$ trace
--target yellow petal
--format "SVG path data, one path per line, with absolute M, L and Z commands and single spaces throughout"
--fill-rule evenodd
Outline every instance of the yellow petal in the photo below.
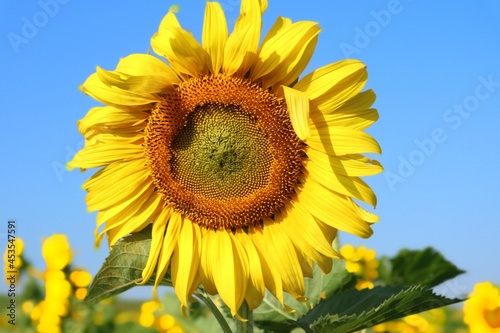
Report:
M 280 214 L 281 216 L 280 222 L 283 231 L 287 234 L 297 247 L 303 249 L 306 254 L 310 253 L 308 249 L 311 248 L 319 253 L 332 258 L 339 257 L 339 254 L 333 249 L 331 244 L 325 236 L 312 215 L 305 209 L 300 204 L 291 202 L 291 203 L 286 204 L 286 211 Z M 309 258 L 315 260 L 315 256 L 310 255 Z
M 369 237 L 373 233 L 370 224 L 365 221 L 355 212 L 351 202 L 344 196 L 331 191 L 319 184 L 308 180 L 304 184 L 297 198 L 311 214 L 322 222 L 340 230 L 365 238 Z
M 287 86 L 297 79 L 308 63 L 313 53 L 317 40 L 317 36 L 320 30 L 315 22 L 302 21 L 293 24 L 287 27 L 282 29 L 264 43 L 259 52 L 259 59 L 251 74 L 251 79 L 255 82 L 258 78 L 266 76 L 263 80 L 263 88 L 278 84 Z
M 98 144 L 85 147 L 76 154 L 70 162 L 68 162 L 66 166 L 69 171 L 75 168 L 84 168 L 82 169 L 94 168 L 104 166 L 116 161 L 128 161 L 143 157 L 144 149 L 141 145 L 126 143 L 116 143 L 112 144 Z
M 212 240 L 210 239 L 214 236 L 214 232 L 211 230 L 202 230 L 202 235 L 201 237 L 202 245 L 200 261 L 200 267 L 199 274 L 200 280 L 204 287 L 206 292 L 211 295 L 215 295 L 218 293 L 217 288 L 214 281 L 214 275 L 213 271 L 214 267 L 213 253 L 211 250 Z
M 117 66 L 116 71 L 133 76 L 151 76 L 158 80 L 163 82 L 167 85 L 171 85 L 179 83 L 180 81 L 174 70 L 170 68 L 167 64 L 154 56 L 147 54 L 132 54 L 121 59 L 120 60 Z
M 322 112 L 326 113 L 331 112 L 357 94 L 362 88 L 367 81 L 366 67 L 362 62 L 355 60 L 348 59 L 330 64 L 318 69 L 307 75 L 295 84 L 293 87 L 306 93 L 311 101 L 311 107 L 317 108 Z
M 295 245 L 295 249 L 297 256 L 299 264 L 300 264 L 303 276 L 309 278 L 313 277 L 313 270 L 312 261 L 310 257 L 304 253 L 303 249 L 299 248 L 294 244 Z M 307 283 L 306 281 L 306 285 L 307 287 Z
M 135 215 L 131 216 L 127 219 L 123 219 L 124 223 L 117 227 L 109 230 L 107 233 L 107 235 L 110 246 L 114 245 L 118 240 L 122 238 L 131 233 L 140 231 L 154 220 L 160 212 L 162 207 L 163 199 L 160 195 L 153 195 L 145 202 Z
M 151 96 L 156 97 L 155 93 L 161 93 L 166 91 L 166 87 L 173 85 L 164 78 L 160 76 L 145 75 L 139 76 L 134 76 L 116 71 L 108 71 L 98 67 L 96 69 L 96 73 L 99 79 L 106 85 L 110 87 L 113 87 L 133 93 L 145 96 Z
M 127 222 L 130 217 L 136 215 L 147 201 L 152 199 L 150 198 L 156 194 L 154 192 L 155 188 L 152 184 L 139 190 L 133 195 L 132 195 L 126 200 L 104 211 L 99 211 L 96 220 L 96 227 L 95 234 L 97 238 L 95 242 L 99 243 L 101 238 L 107 231 L 122 225 Z M 106 222 L 105 227 L 99 232 L 99 227 Z
M 335 112 L 355 112 L 364 110 L 368 109 L 372 106 L 376 99 L 376 95 L 373 90 L 370 89 L 359 93 L 347 101 L 335 110 Z
M 310 135 L 307 140 L 307 145 L 313 149 L 323 152 L 329 155 L 342 155 L 364 153 L 375 153 L 380 154 L 381 150 L 379 145 L 375 139 L 370 135 L 364 132 L 343 127 L 332 127 L 334 126 L 323 129 L 310 128 Z
M 248 235 L 254 244 L 258 254 L 261 264 L 262 268 L 262 272 L 266 287 L 272 295 L 274 295 L 278 301 L 282 304 L 284 304 L 283 293 L 283 286 L 281 276 L 279 272 L 274 267 L 274 263 L 270 260 L 268 245 L 265 240 L 263 234 L 263 230 L 253 227 L 249 227 Z
M 202 75 L 208 74 L 209 68 L 209 57 L 207 53 L 190 33 L 181 28 L 173 12 L 169 12 L 160 24 L 158 33 L 154 34 L 151 40 L 151 45 L 155 53 L 165 57 L 173 68 L 179 73 L 183 73 L 195 77 Z
M 264 221 L 264 230 L 263 234 L 265 242 L 267 243 L 269 252 L 267 254 L 273 264 L 274 269 L 277 269 L 281 276 L 283 285 L 283 289 L 296 298 L 302 297 L 305 291 L 304 288 L 304 280 L 301 267 L 299 263 L 295 249 L 289 237 L 283 232 L 278 224 L 280 224 L 268 219 Z
M 350 110 L 343 110 L 337 109 L 336 111 L 329 114 L 325 114 L 316 112 L 311 112 L 310 121 L 310 126 L 313 126 L 319 129 L 332 126 L 337 127 L 345 127 L 357 130 L 364 130 L 376 122 L 380 118 L 376 109 L 368 109 L 352 111 Z
M 272 38 L 285 29 L 290 26 L 291 26 L 292 22 L 289 18 L 287 18 L 279 16 L 271 28 L 266 35 L 262 42 L 262 46 L 266 44 L 268 40 Z
M 118 129 L 125 128 L 133 128 L 139 125 L 146 126 L 145 120 L 150 116 L 146 113 L 141 111 L 131 111 L 120 109 L 110 106 L 105 106 L 103 107 L 95 107 L 90 109 L 83 119 L 78 122 L 78 129 L 81 134 L 90 136 L 93 134 L 93 130 L 103 131 L 107 130 L 111 132 Z
M 144 163 L 140 161 L 137 163 L 132 163 L 125 168 L 124 168 L 122 172 L 110 173 L 105 174 L 100 177 L 100 181 L 95 186 L 89 186 L 89 182 L 83 185 L 89 190 L 89 192 L 86 198 L 88 209 L 89 211 L 104 210 L 126 200 L 130 196 L 137 192 L 138 190 L 148 186 L 151 182 L 149 179 L 149 170 L 144 167 Z
M 331 156 L 319 151 L 312 149 L 307 149 L 307 155 L 310 161 L 308 164 L 312 163 L 319 167 L 321 170 L 332 171 L 337 174 L 352 176 L 369 176 L 377 174 L 383 171 L 383 168 L 378 161 L 368 158 L 360 154 L 355 154 L 340 156 Z
M 313 180 L 331 190 L 344 195 L 356 198 L 369 204 L 374 207 L 376 206 L 377 199 L 372 189 L 362 180 L 358 177 L 351 177 L 324 170 L 317 167 L 313 164 L 308 164 L 307 171 L 306 170 L 303 177 L 309 177 Z
M 248 70 L 255 61 L 260 38 L 262 9 L 261 4 L 258 0 L 242 0 L 240 10 L 240 15 L 237 20 L 233 31 L 226 42 L 224 53 L 223 72 L 227 75 L 231 75 L 237 72 L 241 76 L 245 75 Z
M 180 214 L 172 210 L 167 226 L 166 231 L 163 242 L 157 265 L 157 271 L 155 279 L 155 289 L 160 284 L 161 280 L 165 275 L 167 273 L 172 256 L 173 252 L 177 247 L 178 242 L 182 224 L 182 219 Z M 162 222 L 159 217 L 156 221 Z
M 171 208 L 163 208 L 159 215 L 157 219 L 153 222 L 152 231 L 152 237 L 150 249 L 147 262 L 142 272 L 142 281 L 138 284 L 143 284 L 147 282 L 151 277 L 155 270 L 159 261 L 159 257 L 163 244 L 165 237 L 165 230 L 167 226 L 172 210 Z M 159 273 L 161 267 L 158 267 L 155 279 L 155 283 L 163 278 Z
M 265 283 L 262 271 L 262 267 L 258 253 L 253 243 L 245 232 L 241 230 L 237 230 L 234 236 L 230 235 L 236 238 L 235 242 L 239 242 L 243 247 L 248 258 L 249 270 L 250 280 L 249 278 L 245 299 L 251 310 L 257 308 L 261 303 L 264 297 L 265 291 Z
M 298 137 L 302 140 L 306 140 L 310 135 L 308 119 L 309 119 L 309 102 L 308 98 L 306 94 L 298 90 L 284 86 L 282 86 L 283 91 L 285 99 L 287 105 L 287 109 L 294 129 Z
M 211 257 L 214 259 L 211 263 L 216 263 L 212 270 L 214 275 L 214 281 L 221 298 L 231 311 L 232 316 L 235 316 L 243 300 L 246 293 L 247 283 L 249 278 L 248 267 L 248 259 L 244 250 L 240 243 L 232 238 L 227 230 L 220 230 L 214 232 L 211 239 L 212 241 L 209 251 L 213 253 Z
M 228 29 L 224 13 L 220 5 L 216 2 L 207 2 L 205 12 L 205 16 L 203 28 L 202 45 L 209 55 L 211 59 L 211 72 L 214 74 L 219 73 L 220 69 L 221 69 L 224 57 L 224 50 L 226 42 L 228 38 Z
M 105 104 L 117 107 L 130 106 L 132 107 L 137 106 L 144 106 L 157 101 L 158 97 L 148 92 L 142 91 L 138 92 L 122 89 L 116 86 L 108 85 L 103 82 L 96 72 L 88 77 L 86 81 L 81 85 L 80 89 L 86 94 Z
M 177 295 L 183 307 L 188 308 L 187 299 L 191 296 L 190 292 L 198 280 L 197 272 L 200 258 L 201 242 L 200 231 L 198 225 L 183 217 L 183 219 L 176 250 L 173 253 L 171 261 L 171 272 L 173 285 Z

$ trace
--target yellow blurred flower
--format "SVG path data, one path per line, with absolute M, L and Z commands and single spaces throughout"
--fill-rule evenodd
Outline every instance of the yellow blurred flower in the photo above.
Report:
M 70 276 L 70 280 L 76 288 L 77 287 L 87 287 L 90 283 L 92 280 L 92 275 L 88 272 L 85 270 L 80 270 L 75 270 L 71 272 Z
M 341 247 L 340 251 L 346 262 L 346 270 L 355 274 L 360 278 L 356 286 L 358 290 L 375 287 L 372 281 L 378 278 L 378 269 L 379 263 L 377 259 L 375 250 L 367 248 L 363 246 L 357 247 L 357 248 L 350 244 L 347 244 Z
M 158 319 L 158 328 L 161 330 L 168 330 L 174 327 L 176 323 L 176 321 L 174 317 L 168 314 L 162 314 Z
M 76 298 L 79 300 L 84 300 L 88 293 L 86 288 L 77 288 L 74 293 Z
M 70 263 L 72 257 L 72 253 L 70 249 L 70 245 L 68 241 L 66 236 L 62 234 L 55 234 L 44 240 L 42 247 L 42 253 L 43 257 L 46 262 L 47 266 L 47 270 L 61 270 Z
M 75 270 L 71 272 L 69 278 L 71 282 L 76 288 L 74 292 L 75 296 L 78 300 L 84 300 L 87 295 L 87 288 L 91 282 L 92 281 L 92 277 L 90 273 L 85 270 L 81 269 L 77 270 Z
M 139 318 L 139 322 L 141 326 L 146 327 L 152 327 L 155 321 L 155 317 L 153 313 L 147 312 L 141 312 Z
M 489 282 L 482 282 L 476 284 L 473 291 L 469 296 L 470 298 L 464 302 L 464 321 L 469 327 L 471 333 L 500 333 L 500 289 Z
M 46 263 L 46 270 L 41 278 L 45 281 L 45 299 L 34 307 L 31 314 L 31 318 L 37 328 L 37 332 L 42 333 L 55 333 L 62 332 L 61 326 L 63 318 L 69 315 L 71 310 L 69 300 L 72 293 L 72 286 L 63 270 L 70 262 L 72 258 L 72 254 L 69 243 L 66 236 L 62 234 L 55 234 L 44 240 L 42 246 L 42 255 Z

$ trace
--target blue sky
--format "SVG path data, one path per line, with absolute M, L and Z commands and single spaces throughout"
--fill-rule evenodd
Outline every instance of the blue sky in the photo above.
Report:
M 369 131 L 381 144 L 384 154 L 379 158 L 386 170 L 384 174 L 366 179 L 378 195 L 377 213 L 382 217 L 371 239 L 363 240 L 341 233 L 341 241 L 374 248 L 379 254 L 392 255 L 403 247 L 414 249 L 432 246 L 469 273 L 445 285 L 443 290 L 454 296 L 468 293 L 475 282 L 487 280 L 500 284 L 500 266 L 498 262 L 500 231 L 500 210 L 498 188 L 500 101 L 500 20 L 500 6 L 495 0 L 443 2 L 400 0 L 369 1 L 271 1 L 264 17 L 264 31 L 268 30 L 278 15 L 297 20 L 318 21 L 322 29 L 315 55 L 304 73 L 329 63 L 346 58 L 359 58 L 367 64 L 370 78 L 366 87 L 375 89 L 380 119 Z M 43 238 L 59 232 L 67 235 L 75 252 L 74 264 L 96 273 L 107 253 L 107 248 L 93 249 L 94 214 L 87 213 L 81 185 L 91 173 L 67 172 L 63 165 L 83 146 L 83 137 L 77 132 L 76 123 L 96 102 L 79 91 L 78 86 L 99 66 L 112 70 L 120 58 L 132 53 L 148 52 L 150 39 L 170 5 L 179 3 L 181 10 L 178 16 L 182 25 L 200 39 L 205 1 L 98 1 L 42 0 L 38 1 L 1 1 L 0 6 L 0 37 L 2 110 L 0 114 L 2 162 L 0 166 L 0 228 L 6 229 L 8 219 L 16 219 L 17 233 L 26 241 L 26 255 L 41 269 L 45 268 L 39 249 Z M 231 27 L 237 17 L 239 0 L 221 0 Z M 0 229 L 0 242 L 5 243 L 5 230 Z

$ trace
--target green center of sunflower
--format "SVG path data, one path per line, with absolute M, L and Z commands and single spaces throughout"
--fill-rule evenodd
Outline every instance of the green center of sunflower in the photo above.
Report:
M 236 105 L 226 105 L 209 103 L 195 108 L 188 116 L 186 124 L 176 135 L 172 143 L 172 155 L 171 164 L 174 179 L 194 193 L 208 198 L 221 199 L 242 198 L 265 186 L 268 182 L 272 158 L 270 151 L 270 145 L 263 132 L 256 124 L 256 119 L 243 111 Z
M 268 91 L 243 79 L 221 75 L 198 77 L 182 83 L 155 105 L 149 118 L 145 133 L 145 153 L 157 191 L 162 194 L 167 204 L 173 207 L 184 217 L 202 226 L 213 229 L 236 229 L 258 224 L 265 218 L 269 218 L 292 199 L 302 166 L 304 145 L 294 132 L 284 101 Z

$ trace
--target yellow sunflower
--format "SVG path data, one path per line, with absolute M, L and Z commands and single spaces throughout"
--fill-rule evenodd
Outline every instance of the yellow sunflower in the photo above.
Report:
M 377 111 L 371 107 L 376 97 L 372 90 L 361 92 L 367 80 L 366 66 L 358 60 L 345 60 L 324 66 L 297 80 L 313 54 L 320 29 L 314 21 L 293 22 L 280 16 L 261 42 L 261 18 L 268 5 L 266 0 L 243 0 L 233 31 L 229 35 L 224 13 L 217 2 L 207 2 L 201 44 L 180 25 L 173 11 L 165 16 L 151 40 L 152 49 L 167 62 L 149 54 L 133 54 L 121 59 L 113 72 L 99 68 L 81 85 L 81 90 L 106 105 L 91 109 L 77 126 L 85 138 L 85 145 L 68 164 L 68 168 L 102 168 L 82 186 L 89 192 L 86 199 L 89 211 L 97 211 L 96 243 L 106 234 L 110 246 L 129 234 L 139 231 L 152 223 L 152 244 L 147 264 L 143 271 L 144 283 L 154 274 L 157 286 L 169 269 L 175 291 L 183 306 L 200 283 L 210 295 L 218 293 L 234 315 L 245 299 L 252 310 L 261 304 L 266 287 L 282 304 L 284 291 L 299 299 L 304 295 L 304 276 L 312 276 L 312 261 L 325 272 L 331 271 L 332 259 L 340 255 L 330 246 L 339 229 L 366 238 L 372 234 L 371 225 L 378 218 L 357 205 L 356 198 L 375 207 L 376 199 L 372 189 L 358 177 L 379 173 L 382 169 L 379 163 L 366 157 L 361 153 L 380 153 L 380 147 L 374 139 L 362 131 L 378 119 Z
M 464 321 L 469 327 L 471 333 L 500 333 L 500 289 L 489 282 L 482 282 L 476 284 L 473 291 L 469 296 L 470 298 L 464 302 Z

